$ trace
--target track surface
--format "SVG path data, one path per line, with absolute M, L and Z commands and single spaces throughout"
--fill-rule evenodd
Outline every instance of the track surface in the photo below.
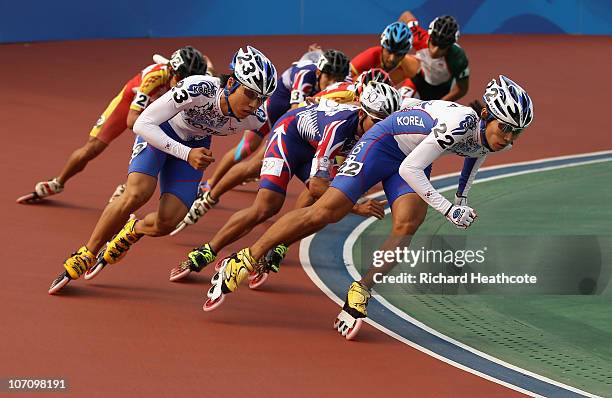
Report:
M 202 39 L 129 40 L 3 45 L 0 72 L 4 77 L 0 113 L 3 120 L 2 193 L 4 275 L 0 285 L 3 318 L 0 337 L 3 359 L 0 365 L 0 377 L 66 377 L 70 396 L 164 396 L 201 393 L 256 396 L 289 394 L 293 396 L 344 396 L 353 391 L 427 397 L 512 397 L 520 394 L 456 369 L 405 346 L 365 325 L 358 342 L 349 344 L 333 333 L 330 324 L 338 310 L 307 278 L 297 263 L 297 249 L 293 250 L 282 273 L 268 283 L 263 292 L 251 292 L 244 288 L 213 314 L 200 311 L 211 270 L 207 270 L 184 284 L 168 283 L 167 272 L 190 249 L 209 238 L 230 214 L 254 198 L 253 192 L 231 192 L 216 209 L 196 226 L 173 238 L 143 239 L 119 265 L 108 269 L 90 284 L 82 280 L 71 284 L 60 297 L 49 297 L 45 290 L 61 268 L 62 260 L 85 242 L 111 191 L 125 177 L 133 136 L 128 131 L 68 185 L 64 193 L 43 205 L 17 206 L 14 198 L 31 190 L 36 181 L 57 175 L 67 155 L 86 140 L 88 131 L 106 105 L 130 76 L 149 63 L 152 52 L 168 53 L 187 42 L 201 48 L 223 70 L 234 50 L 247 42 L 259 47 L 283 70 L 311 41 L 345 50 L 350 57 L 369 45 L 376 45 L 376 36 L 334 37 L 241 37 Z M 558 36 L 486 37 L 461 38 L 472 63 L 472 87 L 468 99 L 478 96 L 487 80 L 502 71 L 527 86 L 536 104 L 534 127 L 510 153 L 492 157 L 487 164 L 494 164 L 610 148 L 601 124 L 588 115 L 607 114 L 603 95 L 612 89 L 610 74 L 612 53 L 599 51 L 612 43 L 612 39 Z M 585 70 L 579 80 L 569 62 L 558 63 L 570 50 Z M 218 157 L 239 137 L 216 139 L 212 146 Z M 454 159 L 445 159 L 436 164 L 435 173 L 454 171 L 460 162 Z M 224 252 L 247 245 L 265 225 Z M 299 186 L 293 183 L 288 202 L 292 204 Z M 144 209 L 154 209 L 155 200 Z

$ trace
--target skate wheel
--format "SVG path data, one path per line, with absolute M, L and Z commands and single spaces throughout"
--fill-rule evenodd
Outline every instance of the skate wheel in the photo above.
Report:
M 181 270 L 178 267 L 171 270 L 169 280 L 173 282 L 179 281 L 180 280 L 186 277 L 192 271 L 188 268 Z
M 185 222 L 181 221 L 181 222 L 170 234 L 170 236 L 173 236 L 177 234 L 183 230 L 187 225 Z
M 210 299 L 207 299 L 203 306 L 203 311 L 207 312 L 212 311 L 222 304 L 223 300 L 224 301 L 225 297 L 226 296 L 222 295 L 220 297 L 214 300 L 209 298 Z
M 363 321 L 362 319 L 357 319 L 353 327 L 349 329 L 345 337 L 347 341 L 348 340 L 353 340 L 357 335 L 362 325 Z
M 99 261 L 94 265 L 94 266 L 85 272 L 84 277 L 85 280 L 89 280 L 93 279 L 101 272 L 105 265 L 105 264 Z
M 263 285 L 267 279 L 269 275 L 268 273 L 259 273 L 261 274 L 257 274 L 251 279 L 249 274 L 249 288 L 252 289 L 256 289 Z
M 213 297 L 214 297 L 214 290 L 216 286 L 214 283 L 213 286 L 210 287 L 207 292 L 207 296 L 209 299 Z
M 216 272 L 211 279 L 211 283 L 213 284 L 213 288 L 217 283 L 221 277 L 221 273 L 220 272 Z
M 18 198 L 17 197 L 16 203 L 23 204 L 29 204 L 36 203 L 42 200 L 35 192 L 31 192 L 31 193 L 25 195 Z
M 64 272 L 53 281 L 49 289 L 48 294 L 52 295 L 60 291 L 63 287 L 67 285 L 71 279 L 70 279 L 69 275 L 65 272 Z
M 216 263 L 214 268 L 216 272 L 220 272 L 219 271 L 221 268 L 223 264 L 223 262 L 227 259 L 222 259 L 220 260 Z

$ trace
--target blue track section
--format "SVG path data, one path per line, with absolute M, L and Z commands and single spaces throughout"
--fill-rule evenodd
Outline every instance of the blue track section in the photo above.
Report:
M 551 397 L 584 397 L 581 395 L 495 363 L 436 336 L 426 331 L 391 312 L 373 297 L 368 306 L 368 314 L 371 319 L 403 337 L 437 354 L 482 373 L 540 395 Z M 349 285 L 353 281 L 343 261 L 343 246 L 350 233 L 365 219 L 351 214 L 338 223 L 330 225 L 315 235 L 309 249 L 310 262 L 314 270 L 324 284 L 338 297 L 344 298 Z M 481 171 L 478 175 L 479 179 L 510 174 L 523 171 L 535 171 L 549 167 L 555 167 L 590 161 L 612 159 L 612 153 L 604 153 L 596 155 L 554 160 L 548 160 L 526 165 L 513 165 L 497 169 Z M 432 183 L 438 189 L 456 185 L 457 177 L 438 179 Z

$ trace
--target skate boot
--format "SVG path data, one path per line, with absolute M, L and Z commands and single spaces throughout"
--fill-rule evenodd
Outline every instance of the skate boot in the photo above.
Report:
M 67 285 L 70 280 L 77 279 L 93 265 L 95 261 L 95 255 L 88 250 L 86 246 L 80 248 L 67 259 L 65 261 L 63 265 L 65 269 L 52 283 L 48 292 L 50 294 L 54 294 L 60 291 L 63 287 Z
M 250 254 L 250 250 L 246 248 L 223 260 L 219 272 L 214 275 L 211 280 L 212 286 L 207 293 L 208 298 L 203 307 L 203 311 L 211 311 L 218 307 L 223 301 L 226 295 L 236 290 L 242 281 L 248 278 L 249 273 L 254 270 L 256 261 Z
M 57 194 L 63 192 L 64 186 L 58 182 L 58 178 L 54 178 L 54 179 L 37 183 L 34 191 L 17 199 L 17 203 L 26 204 L 30 204 L 39 202 L 45 198 L 49 196 Z
M 363 319 L 367 317 L 367 305 L 371 295 L 370 291 L 360 283 L 356 281 L 350 285 L 345 303 L 342 310 L 337 317 L 332 327 L 348 340 L 352 340 L 358 333 L 363 323 Z
M 200 272 L 204 267 L 216 260 L 216 254 L 208 243 L 200 247 L 192 250 L 188 255 L 188 259 L 184 261 L 170 271 L 170 281 L 175 282 L 187 276 L 191 272 Z
M 86 280 L 91 280 L 99 274 L 106 265 L 116 263 L 122 259 L 133 244 L 137 242 L 143 235 L 135 233 L 134 228 L 135 224 L 138 220 L 134 219 L 130 219 L 118 233 L 113 238 L 97 256 L 97 260 L 94 266 L 86 272 L 85 277 Z
M 218 200 L 213 200 L 210 195 L 210 191 L 200 192 L 195 200 L 192 205 L 189 211 L 185 217 L 170 234 L 172 236 L 177 234 L 189 225 L 193 225 L 205 214 L 215 206 L 218 202 Z

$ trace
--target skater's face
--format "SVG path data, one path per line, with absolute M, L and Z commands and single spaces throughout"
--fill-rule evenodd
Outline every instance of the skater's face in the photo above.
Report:
M 522 129 L 517 129 L 495 119 L 491 119 L 487 124 L 485 130 L 485 134 L 488 145 L 494 151 L 499 151 L 516 142 L 522 133 Z M 485 121 L 488 117 L 488 112 L 486 107 L 481 110 L 481 118 Z
M 511 144 L 515 143 L 520 136 L 521 131 L 513 129 L 509 126 L 499 121 L 494 119 L 487 124 L 485 134 L 490 148 L 494 151 L 499 151 Z
M 430 54 L 432 58 L 440 58 L 444 56 L 448 53 L 450 46 L 446 46 L 434 44 L 434 40 L 429 40 L 428 45 L 428 49 Z
M 327 73 L 324 73 L 318 70 L 316 72 L 318 80 L 319 86 L 319 90 L 323 90 L 327 88 L 330 85 L 337 82 L 336 78 L 334 76 Z
M 370 116 L 362 110 L 359 110 L 359 117 L 361 121 L 360 126 L 360 130 L 359 128 L 358 135 L 360 136 L 364 134 L 379 121 L 380 121 L 380 119 L 376 119 Z
M 263 103 L 266 99 L 266 97 L 260 95 L 253 90 L 241 84 L 233 93 L 229 95 L 228 100 L 231 108 L 236 117 L 240 119 L 244 118 L 254 113 Z M 228 79 L 228 86 L 231 87 L 235 82 L 233 78 Z
M 396 68 L 404 57 L 406 54 L 400 54 L 392 52 L 383 47 L 382 51 L 381 60 L 383 68 L 386 72 L 389 72 Z

